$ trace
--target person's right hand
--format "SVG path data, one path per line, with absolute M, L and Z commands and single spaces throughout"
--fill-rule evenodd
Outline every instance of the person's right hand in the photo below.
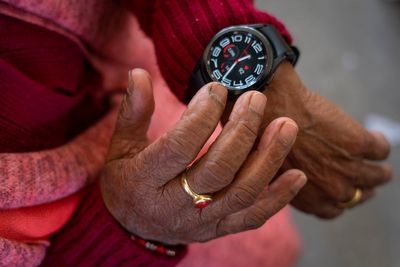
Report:
M 131 73 L 131 80 L 127 95 L 121 105 L 120 113 L 110 148 L 101 182 L 102 193 L 106 205 L 111 213 L 128 231 L 145 239 L 158 241 L 170 244 L 185 244 L 193 242 L 202 242 L 228 234 L 256 228 L 290 202 L 306 182 L 305 174 L 298 170 L 289 170 L 271 182 L 295 141 L 297 130 L 296 124 L 288 118 L 280 118 L 273 121 L 262 134 L 256 146 L 254 145 L 260 128 L 266 104 L 266 97 L 260 92 L 249 92 L 241 96 L 235 106 L 228 122 L 219 136 L 205 155 L 193 164 L 187 172 L 187 179 L 191 189 L 200 194 L 213 194 L 214 201 L 203 209 L 196 209 L 181 185 L 181 175 L 195 158 L 219 122 L 226 104 L 227 90 L 221 85 L 213 82 L 202 88 L 192 100 L 182 117 L 173 128 L 153 143 L 149 143 L 146 135 L 154 107 L 151 82 L 148 74 L 141 70 L 136 70 Z

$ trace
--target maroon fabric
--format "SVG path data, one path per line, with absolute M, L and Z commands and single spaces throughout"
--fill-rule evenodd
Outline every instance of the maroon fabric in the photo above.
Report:
M 122 227 L 116 226 L 114 219 L 106 209 L 104 205 L 98 185 L 90 189 L 91 192 L 86 196 L 77 212 L 68 225 L 61 233 L 52 237 L 51 241 L 53 245 L 49 249 L 48 254 L 42 265 L 43 267 L 64 266 L 86 267 L 97 266 L 108 266 L 112 267 L 125 266 L 148 266 L 153 267 L 160 266 L 175 266 L 186 253 L 186 250 L 180 250 L 177 256 L 173 257 L 164 256 L 148 250 L 144 249 L 131 240 L 126 232 Z
M 0 14 L 0 152 L 19 152 L 34 151 L 62 145 L 83 129 L 92 125 L 107 107 L 101 97 L 101 78 L 85 62 L 84 57 L 76 45 L 58 34 Z M 139 266 L 143 263 L 147 266 L 173 266 L 181 258 L 168 259 L 157 256 L 136 245 L 107 211 L 97 188 L 92 187 L 73 220 L 52 240 L 53 246 L 49 252 L 44 266 Z
M 92 124 L 102 113 L 105 107 L 100 98 L 95 95 L 101 84 L 100 76 L 86 65 L 83 55 L 77 46 L 64 37 L 39 27 L 0 14 L 0 145 L 0 152 L 24 152 L 40 150 L 57 146 L 63 144 L 74 136 L 78 132 Z

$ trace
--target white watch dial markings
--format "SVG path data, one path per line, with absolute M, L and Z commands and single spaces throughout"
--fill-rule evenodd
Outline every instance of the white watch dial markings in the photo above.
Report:
M 221 48 L 217 47 L 215 47 L 213 51 L 212 56 L 217 57 L 218 57 L 221 51 L 222 51 Z
M 230 42 L 229 38 L 225 38 L 220 42 L 220 46 L 223 48 L 229 44 L 230 44 Z
M 213 58 L 210 60 L 214 63 L 214 67 L 217 68 L 218 68 L 218 59 L 214 58 Z
M 262 78 L 265 71 L 267 58 L 266 54 L 265 43 L 258 35 L 246 30 L 236 30 L 221 34 L 211 45 L 207 57 L 207 70 L 212 80 L 220 82 L 229 89 L 240 90 L 251 88 Z

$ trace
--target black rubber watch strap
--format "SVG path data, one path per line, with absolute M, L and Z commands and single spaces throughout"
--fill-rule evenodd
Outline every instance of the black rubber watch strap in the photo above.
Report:
M 199 62 L 193 71 L 189 81 L 188 88 L 184 101 L 185 104 L 188 104 L 193 97 L 201 87 L 203 87 L 206 83 L 210 82 L 205 80 L 202 74 L 200 63 L 201 65 L 201 62 Z
M 299 56 L 299 52 L 297 48 L 291 47 L 274 26 L 270 25 L 264 25 L 261 27 L 256 28 L 263 33 L 267 37 L 271 43 L 274 51 L 274 66 L 273 70 L 284 60 L 288 60 L 294 65 L 296 65 Z

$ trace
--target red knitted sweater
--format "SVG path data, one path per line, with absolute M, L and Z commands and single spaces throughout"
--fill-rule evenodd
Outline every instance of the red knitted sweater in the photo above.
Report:
M 25 105 L 13 106 L 14 114 L 5 109 L 0 109 L 1 127 L 8 130 L 0 135 L 0 144 L 3 152 L 30 151 L 59 146 L 91 124 L 101 112 L 97 104 L 84 97 L 93 93 L 94 86 L 89 84 L 93 79 L 93 73 L 84 70 L 85 66 L 76 46 L 62 41 L 64 37 L 52 32 L 41 32 L 34 28 L 26 32 L 35 36 L 39 31 L 44 40 L 47 38 L 56 40 L 60 43 L 49 41 L 52 45 L 41 48 L 43 55 L 61 48 L 67 56 L 69 51 L 73 54 L 72 61 L 66 61 L 64 56 L 60 62 L 54 54 L 55 60 L 27 67 L 29 57 L 22 61 L 9 63 L 38 84 L 42 84 L 43 88 L 39 87 L 41 93 L 45 87 L 53 90 L 45 96 L 50 99 L 43 108 L 43 114 L 30 113 Z M 114 3 L 124 6 L 136 15 L 143 29 L 153 39 L 160 69 L 170 88 L 179 99 L 183 99 L 189 77 L 209 40 L 217 31 L 226 26 L 249 23 L 272 23 L 290 42 L 291 38 L 283 25 L 270 15 L 255 9 L 251 0 L 121 0 Z M 69 224 L 52 239 L 53 244 L 43 265 L 52 266 L 174 266 L 180 257 L 170 259 L 150 253 L 133 244 L 128 236 L 104 207 L 98 188 L 92 187 L 88 196 L 82 204 Z M 60 95 L 69 101 L 53 106 L 51 97 L 58 101 Z M 75 59 L 77 68 L 69 66 L 67 71 L 64 66 L 66 62 L 72 64 Z M 14 101 L 18 95 L 11 95 L 2 101 Z M 94 107 L 98 114 L 92 114 L 89 107 Z M 48 124 L 52 128 L 44 129 L 43 124 Z M 21 83 L 23 87 L 27 83 Z

